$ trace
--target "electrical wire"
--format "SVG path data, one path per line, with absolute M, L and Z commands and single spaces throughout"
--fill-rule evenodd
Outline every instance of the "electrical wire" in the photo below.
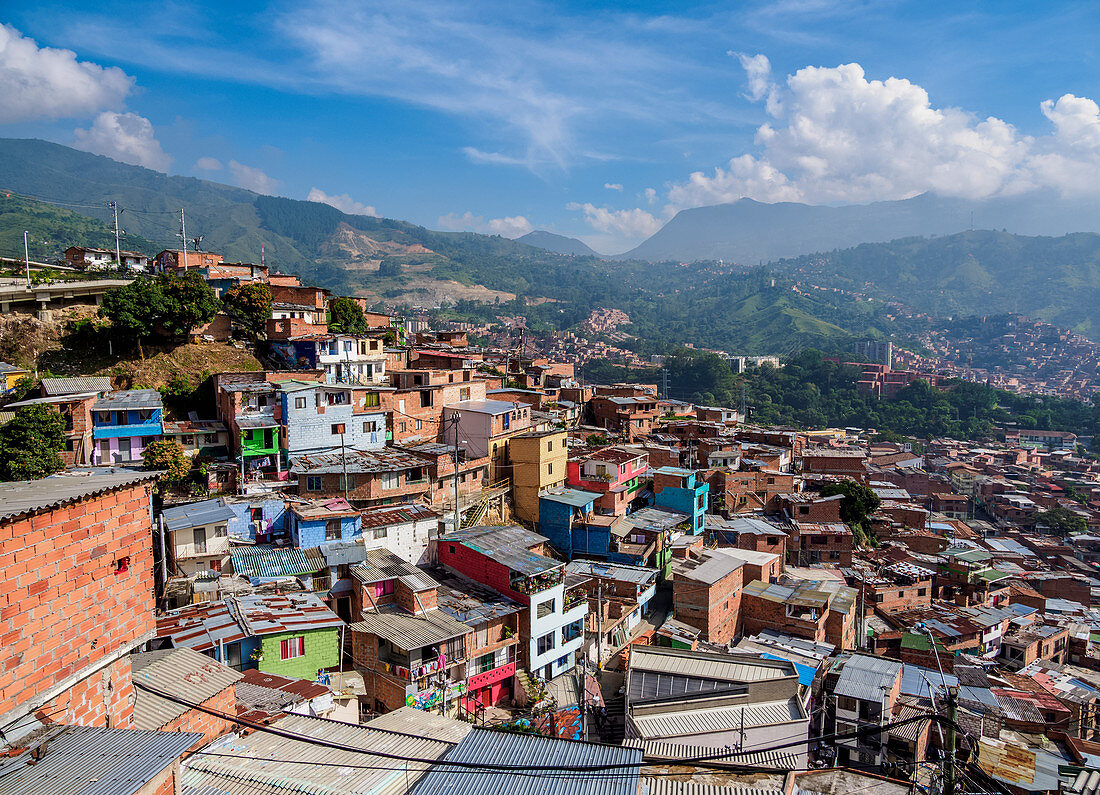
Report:
M 479 763 L 451 762 L 410 757 L 378 751 L 372 751 L 301 735 L 274 727 L 258 724 L 193 703 L 135 681 L 134 686 L 178 704 L 210 714 L 243 726 L 289 739 L 329 748 L 391 759 L 404 762 L 413 762 L 433 765 L 442 764 L 463 769 L 490 770 L 498 772 L 535 771 L 549 772 L 567 770 L 574 772 L 585 772 L 640 767 L 642 763 L 625 763 L 564 767 L 560 765 L 548 766 L 528 766 L 496 765 Z M 932 712 L 878 726 L 873 725 L 860 728 L 852 732 L 838 733 L 756 749 L 751 748 L 676 760 L 676 764 L 706 766 L 702 763 L 729 759 L 733 757 L 749 755 L 760 751 L 812 745 L 828 740 L 855 739 L 923 720 L 946 721 L 944 717 Z

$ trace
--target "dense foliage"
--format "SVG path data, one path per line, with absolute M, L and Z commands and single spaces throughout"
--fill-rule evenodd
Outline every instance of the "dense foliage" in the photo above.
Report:
M 862 545 L 877 546 L 877 539 L 870 531 L 867 524 L 867 518 L 878 509 L 881 503 L 879 497 L 868 487 L 851 480 L 844 480 L 826 484 L 820 492 L 823 497 L 842 495 L 840 510 L 841 519 L 852 528 L 855 540 Z
M 192 462 L 181 443 L 173 439 L 159 439 L 148 444 L 145 448 L 143 454 L 143 465 L 146 470 L 163 470 L 162 479 L 169 483 L 175 483 L 187 476 L 190 471 Z
M 943 389 L 935 389 L 919 381 L 902 390 L 894 399 L 877 400 L 857 390 L 858 369 L 827 360 L 820 351 L 809 349 L 787 358 L 780 369 L 765 366 L 736 376 L 722 358 L 712 353 L 679 348 L 664 362 L 669 372 L 669 396 L 705 405 L 740 406 L 743 388 L 752 421 L 764 424 L 814 428 L 851 426 L 876 429 L 885 438 L 945 436 L 962 439 L 973 439 L 991 435 L 998 424 L 1015 423 L 1017 427 L 1091 434 L 1100 428 L 1100 405 L 1059 398 L 1019 395 L 968 382 L 952 381 Z M 589 363 L 585 371 L 602 377 L 587 380 L 604 382 L 633 380 L 661 384 L 660 370 L 633 370 L 603 363 Z
M 189 271 L 181 276 L 166 274 L 151 277 L 143 276 L 126 285 L 108 290 L 99 311 L 100 315 L 111 320 L 113 334 L 118 338 L 139 344 L 152 338 L 175 342 L 185 339 L 194 327 L 210 321 L 221 307 L 214 292 L 197 272 Z
M 0 428 L 0 480 L 13 481 L 38 479 L 63 469 L 64 464 L 59 454 L 65 445 L 65 421 L 58 412 L 47 406 L 39 404 L 19 408 L 12 419 Z
M 368 328 L 363 311 L 357 302 L 349 298 L 342 297 L 331 300 L 328 307 L 329 318 L 328 323 L 330 331 L 348 334 L 357 334 L 366 332 Z
M 1056 505 L 1051 509 L 1037 513 L 1035 517 L 1037 524 L 1047 527 L 1062 536 L 1078 533 L 1083 533 L 1087 531 L 1087 524 L 1084 518 L 1060 505 Z
M 223 297 L 223 303 L 225 310 L 232 320 L 254 336 L 259 337 L 265 332 L 267 320 L 271 317 L 272 295 L 268 285 L 261 283 L 249 283 L 235 285 L 227 291 Z

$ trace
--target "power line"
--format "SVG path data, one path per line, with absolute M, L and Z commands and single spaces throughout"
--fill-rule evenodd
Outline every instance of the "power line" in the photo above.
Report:
M 603 765 L 551 766 L 518 766 L 463 762 L 454 762 L 403 756 L 380 751 L 369 750 L 323 740 L 244 720 L 180 698 L 136 681 L 133 686 L 186 707 L 201 711 L 251 729 L 318 746 L 405 762 L 448 766 L 471 770 L 500 772 L 537 771 L 552 772 L 566 770 L 573 772 L 593 772 L 624 769 L 644 766 L 642 762 L 616 763 Z M 785 743 L 764 748 L 750 748 L 676 760 L 676 764 L 683 765 L 708 766 L 704 763 L 727 760 L 731 757 L 745 756 L 767 750 L 775 750 L 819 743 L 826 740 L 856 739 L 923 720 L 944 721 L 944 717 L 932 712 L 886 724 L 862 727 L 851 732 L 839 733 Z

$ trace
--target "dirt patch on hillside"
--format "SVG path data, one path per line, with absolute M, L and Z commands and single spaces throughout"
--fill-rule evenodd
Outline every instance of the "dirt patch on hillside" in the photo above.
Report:
M 454 302 L 461 300 L 469 300 L 485 303 L 495 303 L 498 298 L 502 302 L 515 300 L 515 294 L 508 292 L 492 290 L 481 285 L 465 285 L 453 280 L 415 279 L 404 286 L 401 295 L 387 296 L 387 300 L 420 308 L 437 308 L 443 301 Z
M 193 386 L 197 386 L 213 373 L 237 371 L 257 371 L 264 368 L 251 351 L 220 343 L 188 343 L 169 350 L 147 351 L 145 360 L 130 358 L 100 369 L 96 374 L 111 376 L 115 388 L 133 388 L 137 386 L 159 388 L 182 376 Z

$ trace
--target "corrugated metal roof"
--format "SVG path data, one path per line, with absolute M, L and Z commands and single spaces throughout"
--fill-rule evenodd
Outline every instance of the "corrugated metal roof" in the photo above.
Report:
M 137 654 L 130 657 L 135 682 L 172 695 L 191 703 L 202 703 L 243 678 L 241 673 L 207 656 L 185 647 Z M 189 710 L 187 707 L 135 686 L 134 729 L 157 730 Z
M 338 448 L 332 451 L 320 453 L 291 455 L 291 470 L 299 474 L 343 473 L 345 466 L 348 473 L 377 473 L 398 471 L 427 466 L 427 460 L 421 457 L 392 447 L 371 451 L 349 450 L 342 451 Z
M 638 795 L 782 795 L 783 788 L 765 788 L 734 784 L 709 784 L 692 781 L 679 780 L 668 777 L 641 778 Z
M 797 698 L 740 705 L 730 705 L 692 709 L 646 715 L 632 715 L 631 719 L 636 729 L 646 738 L 674 737 L 708 733 L 754 727 L 769 726 L 808 720 L 807 714 Z
M 674 577 L 682 577 L 695 581 L 713 585 L 741 569 L 744 562 L 740 559 L 711 550 L 704 550 L 699 557 L 678 559 L 673 560 L 672 567 Z
M 364 584 L 369 584 L 398 579 L 413 591 L 423 591 L 437 586 L 436 581 L 426 572 L 401 558 L 386 548 L 366 549 L 364 562 L 353 566 L 350 571 L 354 578 Z
M 65 377 L 43 378 L 41 382 L 42 389 L 46 396 L 55 396 L 82 393 L 107 391 L 111 389 L 111 379 L 106 376 L 89 376 L 85 377 Z
M 329 566 L 328 559 L 316 548 L 306 549 L 264 546 L 231 547 L 230 554 L 234 573 L 247 577 L 281 577 L 315 573 Z
M 629 671 L 644 671 L 717 680 L 723 682 L 743 683 L 797 677 L 797 672 L 791 662 L 778 660 L 766 660 L 754 655 L 669 649 L 664 647 L 639 645 L 632 647 Z
M 477 526 L 461 529 L 441 537 L 439 543 L 459 543 L 492 559 L 512 570 L 528 576 L 538 574 L 562 566 L 561 562 L 537 553 L 530 551 L 530 547 L 546 542 L 548 538 L 514 525 L 501 527 L 491 526 Z
M 166 526 L 170 531 L 198 527 L 233 520 L 237 515 L 220 499 L 212 499 L 204 501 L 179 505 L 164 509 L 162 513 Z
M 539 493 L 539 498 L 552 502 L 559 503 L 582 509 L 590 505 L 602 495 L 577 489 L 563 488 L 548 489 Z
M 387 640 L 392 644 L 403 650 L 411 650 L 463 636 L 471 631 L 471 627 L 451 617 L 449 613 L 439 609 L 416 615 L 405 612 L 363 612 L 361 620 L 350 625 L 353 631 L 369 632 Z
M 155 389 L 140 389 L 136 390 L 121 390 L 108 392 L 100 396 L 93 405 L 94 410 L 121 410 L 158 409 L 162 408 L 163 402 L 161 394 Z
M 323 697 L 332 692 L 328 686 L 310 680 L 289 678 L 249 668 L 235 686 L 235 697 L 238 717 L 248 721 L 267 723 L 271 718 L 279 715 L 294 704 Z
M 174 647 L 187 647 L 201 652 L 218 647 L 221 643 L 229 643 L 242 640 L 246 636 L 225 602 L 212 602 L 188 606 L 158 617 L 156 633 L 158 638 L 170 638 Z
M 868 655 L 856 654 L 844 661 L 834 691 L 834 695 L 881 701 L 881 687 L 892 688 L 904 669 L 901 662 Z
M 258 636 L 291 632 L 298 632 L 345 626 L 344 622 L 322 602 L 317 594 L 306 592 L 282 594 L 255 594 L 231 597 L 226 601 L 232 604 L 241 625 L 249 636 Z
M 212 756 L 201 752 L 188 758 L 183 765 L 181 779 L 185 791 L 223 795 L 282 795 L 292 786 L 299 792 L 324 793 L 328 795 L 357 795 L 362 792 L 377 795 L 399 795 L 419 779 L 427 766 L 420 763 L 406 763 L 369 753 L 373 751 L 409 758 L 438 759 L 453 747 L 452 743 L 293 714 L 273 724 L 278 728 L 296 734 L 362 749 L 368 753 L 344 751 L 306 741 L 257 732 L 242 738 L 230 735 L 216 740 L 203 751 L 227 756 Z
M 373 719 L 364 725 L 370 728 L 416 736 L 445 742 L 458 743 L 474 728 L 469 723 L 411 707 L 405 706 Z
M 567 564 L 565 570 L 567 575 L 583 575 L 628 582 L 638 586 L 646 586 L 656 581 L 658 570 L 653 568 L 583 560 L 578 559 Z
M 472 771 L 439 764 L 423 777 L 413 790 L 413 795 L 422 795 L 491 793 L 513 795 L 637 795 L 639 767 L 615 769 L 612 776 L 589 772 L 568 773 L 570 767 L 618 764 L 640 764 L 642 755 L 639 749 L 500 732 L 475 728 L 446 756 L 446 761 L 523 766 L 552 766 L 562 770 L 519 775 L 509 772 Z
M 729 754 L 729 761 L 738 764 L 797 770 L 801 767 L 798 755 L 788 751 L 776 750 L 766 750 L 749 753 L 739 753 L 729 747 L 705 746 L 659 740 L 645 740 L 634 738 L 629 738 L 623 741 L 623 747 L 642 748 L 644 761 L 664 761 L 706 756 L 718 757 L 724 754 Z
M 5 795 L 132 795 L 172 764 L 183 752 L 202 739 L 202 734 L 114 729 L 78 726 L 67 726 L 52 731 L 43 738 L 47 742 L 46 752 L 40 761 L 34 762 L 28 752 L 0 762 L 0 780 Z
M 101 473 L 83 474 L 65 473 L 38 480 L 0 483 L 0 520 L 10 519 L 23 515 L 49 509 L 107 492 L 154 480 L 162 473 L 136 470 L 119 470 L 112 469 Z

